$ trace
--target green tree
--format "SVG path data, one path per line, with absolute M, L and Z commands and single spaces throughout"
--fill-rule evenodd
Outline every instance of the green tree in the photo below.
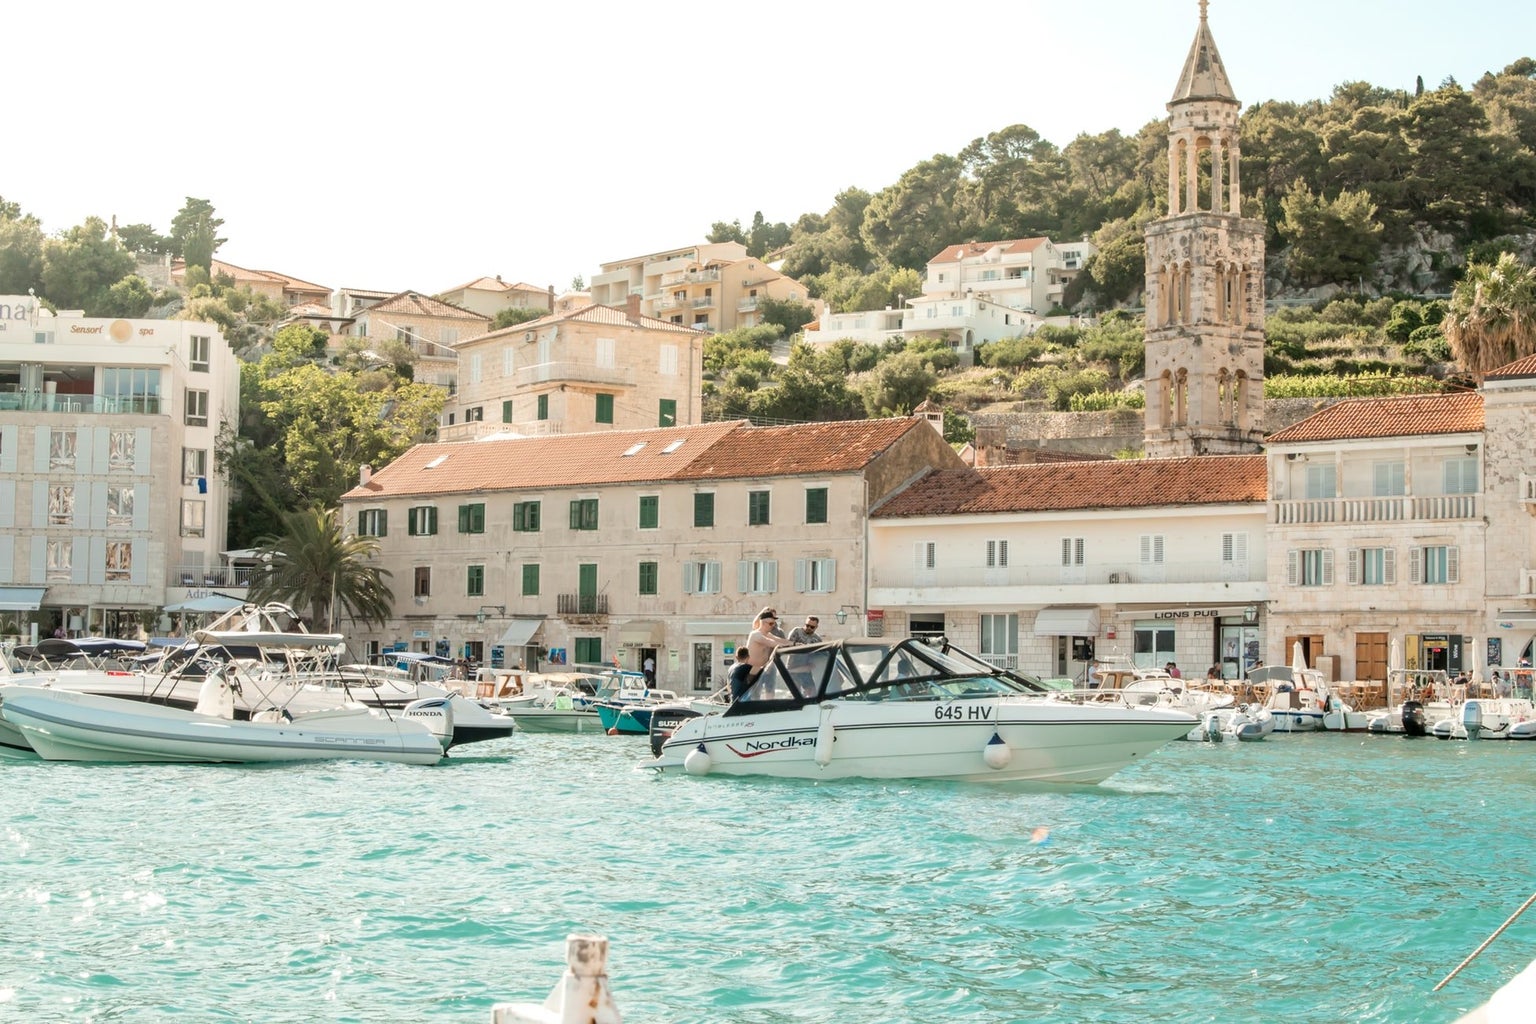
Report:
M 970 233 L 960 211 L 960 194 L 964 178 L 964 166 L 955 156 L 938 154 L 903 173 L 898 181 L 872 197 L 865 209 L 860 231 L 862 239 L 870 253 L 892 266 L 920 269 L 943 247 L 935 240 L 962 238 Z
M 109 234 L 106 222 L 96 217 L 89 217 L 84 223 L 70 229 L 58 237 L 46 241 L 43 248 L 42 280 L 44 293 L 60 309 L 82 308 L 87 315 L 99 315 L 106 306 L 110 287 L 134 270 L 134 258 Z
M 537 319 L 548 314 L 548 311 L 535 307 L 513 306 L 499 311 L 492 319 L 490 330 L 498 330 Z
M 0 294 L 24 294 L 30 289 L 41 290 L 45 239 L 40 223 L 36 217 L 23 214 L 18 204 L 6 201 L 0 196 Z
M 1375 220 L 1376 206 L 1365 192 L 1343 191 L 1332 201 L 1312 192 L 1303 181 L 1295 181 L 1282 202 L 1283 217 L 1279 230 L 1289 244 L 1286 253 L 1287 266 L 1299 283 L 1310 285 L 1353 281 L 1372 267 L 1379 255 L 1382 225 Z
M 731 222 L 718 221 L 713 223 L 709 231 L 706 235 L 706 241 L 710 243 L 717 243 L 734 241 L 746 245 L 747 237 L 741 226 L 740 220 L 736 219 Z
M 791 337 L 801 331 L 805 325 L 816 319 L 813 309 L 807 304 L 792 300 L 779 300 L 766 295 L 758 299 L 758 306 L 763 324 L 777 326 L 782 337 Z
M 106 296 L 99 309 L 99 315 L 115 317 L 134 318 L 143 317 L 154 303 L 155 297 L 146 280 L 134 273 L 120 279 L 109 288 Z
M 174 243 L 172 239 L 158 233 L 150 224 L 132 224 L 117 228 L 117 237 L 126 250 L 140 256 L 151 256 L 169 253 Z
M 761 258 L 787 245 L 790 241 L 792 234 L 790 226 L 783 222 L 770 223 L 766 221 L 761 211 L 757 211 L 754 216 L 751 228 L 746 239 L 747 251 L 750 256 Z
M 218 230 L 225 221 L 215 216 L 214 208 L 209 200 L 191 197 L 186 197 L 185 203 L 172 221 L 170 235 L 173 247 L 173 254 L 181 257 L 188 266 L 198 266 L 211 271 L 212 257 L 227 239 L 217 237 Z
M 866 413 L 871 418 L 908 414 L 929 397 L 939 378 L 929 354 L 921 351 L 902 351 L 883 358 L 860 387 Z
M 314 508 L 288 512 L 282 518 L 282 532 L 262 539 L 258 551 L 265 568 L 252 576 L 250 599 L 255 602 L 279 601 L 297 609 L 307 609 L 310 626 L 334 633 L 338 610 L 357 623 L 382 625 L 390 615 L 394 598 L 384 578 L 391 574 L 374 563 L 380 542 L 371 536 L 348 535 L 341 524 L 339 511 Z
M 1463 370 L 1478 377 L 1497 367 L 1536 352 L 1536 269 L 1526 265 L 1512 254 L 1504 252 L 1494 264 L 1472 264 L 1455 287 L 1441 326 L 1455 358 Z

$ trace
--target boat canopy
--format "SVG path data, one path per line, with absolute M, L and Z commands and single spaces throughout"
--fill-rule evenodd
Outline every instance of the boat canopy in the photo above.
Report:
M 344 641 L 342 634 L 320 634 L 285 632 L 237 631 L 220 631 L 200 630 L 193 633 L 193 638 L 197 643 L 233 647 L 264 647 L 310 649 L 339 647 Z

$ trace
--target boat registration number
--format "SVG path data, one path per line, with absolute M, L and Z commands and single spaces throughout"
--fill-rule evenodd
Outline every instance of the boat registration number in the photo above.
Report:
M 968 702 L 936 705 L 934 709 L 935 718 L 939 720 L 960 721 L 987 721 L 991 719 L 993 709 L 991 705 Z

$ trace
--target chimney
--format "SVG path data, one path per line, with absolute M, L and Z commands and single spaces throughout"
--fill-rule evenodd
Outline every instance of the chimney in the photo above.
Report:
M 364 464 L 359 467 L 359 486 L 365 486 L 370 482 L 371 476 L 371 466 Z
M 627 317 L 631 319 L 637 319 L 640 315 L 640 301 L 641 297 L 638 293 L 632 292 L 627 296 L 624 309 Z
M 503 283 L 501 274 L 495 275 L 495 279 L 498 284 Z

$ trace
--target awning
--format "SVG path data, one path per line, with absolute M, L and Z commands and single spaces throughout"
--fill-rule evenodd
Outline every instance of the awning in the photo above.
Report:
M 661 623 L 653 620 L 633 620 L 623 625 L 620 630 L 618 642 L 622 645 L 654 646 L 660 644 L 664 638 L 664 631 Z
M 527 645 L 532 637 L 543 624 L 543 619 L 512 619 L 502 635 L 493 645 L 505 648 L 523 647 Z
M 201 596 L 164 607 L 164 611 L 170 613 L 221 613 L 241 607 L 246 602 L 241 599 L 217 593 Z
M 1068 636 L 1097 637 L 1100 627 L 1100 616 L 1098 607 L 1047 607 L 1037 613 L 1033 631 L 1038 636 Z
M 42 599 L 46 591 L 47 587 L 0 587 L 0 611 L 37 611 L 40 607 Z

